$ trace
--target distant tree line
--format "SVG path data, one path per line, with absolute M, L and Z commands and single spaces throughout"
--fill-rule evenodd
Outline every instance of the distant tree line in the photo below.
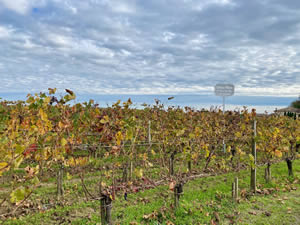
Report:
M 284 112 L 284 116 L 287 116 L 295 119 L 296 121 L 297 117 L 300 118 L 300 113 L 298 116 L 297 113 L 289 112 Z
M 295 108 L 300 109 L 300 99 L 293 101 L 291 104 L 292 107 Z

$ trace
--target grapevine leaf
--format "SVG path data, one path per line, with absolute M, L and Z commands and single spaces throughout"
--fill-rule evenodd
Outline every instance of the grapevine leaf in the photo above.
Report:
M 282 152 L 278 150 L 275 150 L 275 156 L 279 158 L 283 157 L 282 156 Z
M 61 139 L 61 144 L 63 147 L 67 144 L 67 140 L 64 138 Z
M 10 195 L 11 198 L 10 199 L 11 203 L 17 203 L 25 199 L 26 195 L 28 195 L 30 193 L 30 189 L 22 187 L 19 188 L 13 191 Z

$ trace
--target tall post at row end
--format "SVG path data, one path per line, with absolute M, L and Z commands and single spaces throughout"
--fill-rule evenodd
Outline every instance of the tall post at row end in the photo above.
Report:
M 253 131 L 252 148 L 252 154 L 254 161 L 252 166 L 251 164 L 251 181 L 250 185 L 251 189 L 255 194 L 256 190 L 256 120 L 254 120 L 253 123 Z
M 149 120 L 148 123 L 148 142 L 150 146 L 151 143 L 151 120 Z
M 228 97 L 234 95 L 234 85 L 232 84 L 226 84 L 222 83 L 224 84 L 216 84 L 214 88 L 214 91 L 216 96 L 221 96 L 223 101 L 223 115 L 225 115 L 225 97 Z M 223 152 L 226 153 L 226 145 L 224 137 L 223 140 Z M 225 116 L 224 118 L 224 128 L 223 133 L 225 129 Z

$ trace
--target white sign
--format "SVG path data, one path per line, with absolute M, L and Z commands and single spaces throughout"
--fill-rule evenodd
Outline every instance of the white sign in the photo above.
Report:
M 225 97 L 228 96 L 232 96 L 234 93 L 234 85 L 232 84 L 217 84 L 215 87 L 215 93 L 217 96 L 221 96 Z

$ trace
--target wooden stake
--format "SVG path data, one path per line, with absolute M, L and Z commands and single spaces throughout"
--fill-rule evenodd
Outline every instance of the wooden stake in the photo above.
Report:
M 235 199 L 235 182 L 232 182 L 232 199 Z
M 57 196 L 59 200 L 63 195 L 64 193 L 63 184 L 63 177 L 64 167 L 62 163 L 59 165 L 59 169 L 57 175 Z
M 100 200 L 101 208 L 101 224 L 104 225 L 111 225 L 112 223 L 111 218 L 112 200 L 108 195 L 102 193 L 101 196 Z
M 256 190 L 256 140 L 255 142 L 256 134 L 256 120 L 254 120 L 253 123 L 253 132 L 252 149 L 252 155 L 254 159 L 254 164 L 251 168 L 251 180 L 250 185 L 251 189 L 255 194 Z
M 151 120 L 149 120 L 148 125 L 148 140 L 150 146 L 151 143 Z
M 173 176 L 174 174 L 174 163 L 175 153 L 173 152 L 170 157 L 169 162 L 169 170 L 170 176 Z
M 179 207 L 179 201 L 180 197 L 183 193 L 183 183 L 179 183 L 175 185 L 174 190 L 174 206 L 175 208 Z
M 239 199 L 238 198 L 238 185 L 239 187 L 238 182 L 238 177 L 236 177 L 235 180 L 235 191 L 234 192 L 235 196 L 235 200 Z

